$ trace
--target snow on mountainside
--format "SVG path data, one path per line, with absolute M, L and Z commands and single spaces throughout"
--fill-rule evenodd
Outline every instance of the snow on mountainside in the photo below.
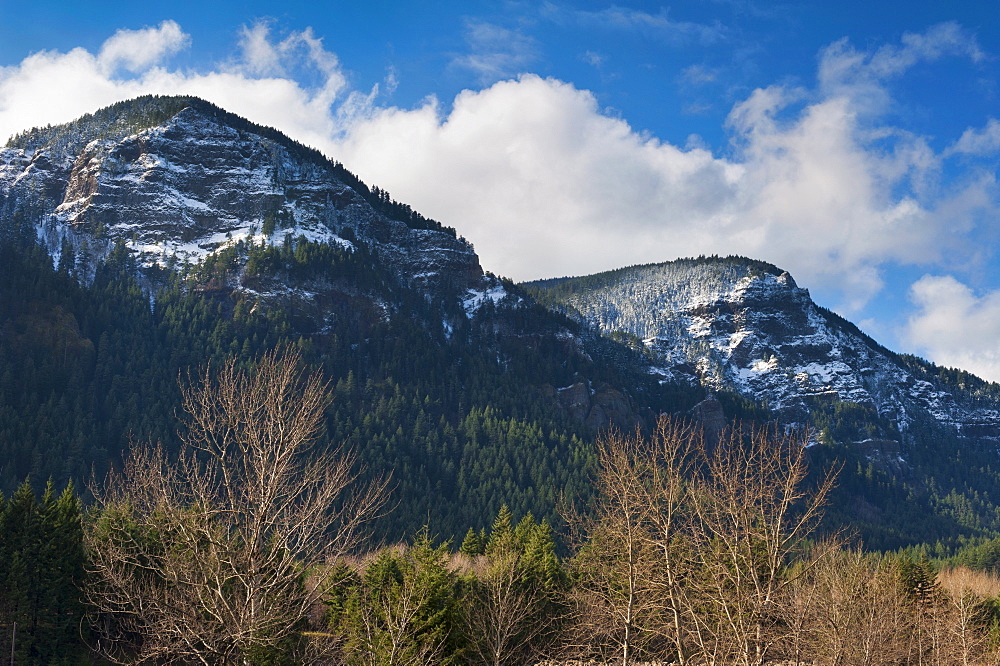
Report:
M 682 380 L 718 389 L 730 389 L 770 407 L 787 421 L 806 422 L 810 409 L 820 402 L 836 399 L 870 408 L 904 432 L 918 411 L 966 436 L 1000 438 L 1000 414 L 995 403 L 979 406 L 970 394 L 910 365 L 857 330 L 852 324 L 813 303 L 807 290 L 798 287 L 790 275 L 770 265 L 744 258 L 712 258 L 633 267 L 586 277 L 541 281 L 529 284 L 538 297 L 610 335 L 620 331 L 640 339 L 653 358 L 654 370 L 663 381 Z
M 353 247 L 347 236 L 366 242 L 403 282 L 428 293 L 482 287 L 482 271 L 472 247 L 449 230 L 423 218 L 363 185 L 341 166 L 267 128 L 261 128 L 196 98 L 142 98 L 106 109 L 64 126 L 31 131 L 15 138 L 0 153 L 0 216 L 27 215 L 55 260 L 67 245 L 93 267 L 116 240 L 124 241 L 144 267 L 198 261 L 210 253 L 243 240 L 279 245 L 286 236 Z
M 300 336 L 327 335 L 346 327 L 359 336 L 400 312 L 438 342 L 457 340 L 456 345 L 496 346 L 496 363 L 506 364 L 512 356 L 544 353 L 547 357 L 531 366 L 557 368 L 553 376 L 534 376 L 546 401 L 561 407 L 553 386 L 572 380 L 592 393 L 578 419 L 598 427 L 612 421 L 631 428 L 639 417 L 624 390 L 608 386 L 565 321 L 527 303 L 506 281 L 483 271 L 473 247 L 453 230 L 423 217 L 377 188 L 369 188 L 341 165 L 269 128 L 258 126 L 202 100 L 189 97 L 145 97 L 116 104 L 61 126 L 31 130 L 15 137 L 0 152 L 0 232 L 37 237 L 57 265 L 71 266 L 70 273 L 87 283 L 117 243 L 123 243 L 140 267 L 140 281 L 153 301 L 173 269 L 185 275 L 185 288 L 224 301 L 231 311 L 243 300 L 252 312 L 261 304 L 286 313 Z M 325 270 L 309 272 L 307 256 L 327 263 Z M 564 372 L 569 366 L 592 370 L 592 374 Z M 304 263 L 295 267 L 301 249 Z

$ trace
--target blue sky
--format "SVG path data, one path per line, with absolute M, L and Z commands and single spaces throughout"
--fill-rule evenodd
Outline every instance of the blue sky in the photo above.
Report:
M 28 3 L 0 0 L 0 139 L 30 126 L 61 122 L 112 102 L 148 92 L 198 94 L 257 122 L 272 125 L 344 162 L 349 169 L 474 241 L 485 269 L 520 279 L 576 274 L 700 254 L 745 254 L 788 269 L 819 303 L 841 312 L 888 346 L 1000 381 L 1000 187 L 1000 15 L 994 2 L 803 1 L 703 0 L 663 4 L 644 2 L 174 2 Z

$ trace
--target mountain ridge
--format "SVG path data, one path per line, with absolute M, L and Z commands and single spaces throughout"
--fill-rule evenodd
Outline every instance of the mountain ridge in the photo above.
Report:
M 11 137 L 4 147 L 33 152 L 43 148 L 55 148 L 61 151 L 77 152 L 87 143 L 96 139 L 116 140 L 159 125 L 187 108 L 194 109 L 232 127 L 255 133 L 288 149 L 299 158 L 307 160 L 321 167 L 330 167 L 338 178 L 345 181 L 373 206 L 381 208 L 381 212 L 414 228 L 428 228 L 455 235 L 455 230 L 431 219 L 427 219 L 406 205 L 393 201 L 383 190 L 370 188 L 340 162 L 330 159 L 314 148 L 301 143 L 272 127 L 254 123 L 196 96 L 168 96 L 146 95 L 113 104 L 64 124 L 25 130 Z
M 523 286 L 543 302 L 610 335 L 620 331 L 637 338 L 652 355 L 664 379 L 675 378 L 716 388 L 728 386 L 745 396 L 766 403 L 792 420 L 803 421 L 804 398 L 833 392 L 840 400 L 871 405 L 906 429 L 905 407 L 921 400 L 925 409 L 937 409 L 936 419 L 952 424 L 961 432 L 963 423 L 989 427 L 988 437 L 1000 439 L 1000 416 L 994 402 L 989 408 L 961 413 L 958 402 L 971 403 L 974 396 L 961 386 L 942 384 L 949 373 L 932 373 L 933 365 L 907 361 L 864 333 L 852 322 L 813 302 L 788 273 L 768 263 L 736 256 L 704 257 L 628 267 L 588 276 L 531 282 Z M 980 380 L 976 389 L 992 397 L 1000 394 L 1000 387 Z M 946 398 L 944 389 L 959 393 L 954 405 L 933 404 Z M 878 384 L 895 382 L 910 392 L 908 397 Z

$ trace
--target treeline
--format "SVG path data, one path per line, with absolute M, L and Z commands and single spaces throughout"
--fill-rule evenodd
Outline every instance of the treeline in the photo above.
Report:
M 98 507 L 85 513 L 70 487 L 57 496 L 51 484 L 39 501 L 26 483 L 0 506 L 0 624 L 5 632 L 0 645 L 21 664 L 137 663 L 290 664 L 526 664 L 567 662 L 709 664 L 987 664 L 1000 658 L 1000 576 L 964 567 L 937 567 L 920 555 L 863 553 L 835 535 L 816 531 L 833 479 L 811 480 L 800 440 L 767 430 L 732 431 L 708 446 L 689 425 L 663 419 L 651 436 L 602 438 L 592 498 L 581 511 L 562 509 L 572 527 L 562 548 L 548 523 L 501 509 L 489 529 L 469 529 L 461 543 L 438 542 L 427 526 L 406 543 L 367 549 L 345 532 L 353 519 L 380 508 L 362 499 L 376 497 L 349 480 L 324 500 L 346 499 L 334 521 L 297 509 L 286 525 L 282 507 L 260 508 L 270 488 L 308 508 L 312 473 L 299 467 L 270 486 L 248 481 L 259 456 L 275 468 L 307 452 L 323 403 L 320 385 L 271 355 L 258 368 L 260 379 L 231 365 L 186 387 L 187 429 L 179 458 L 137 446 L 132 463 L 99 492 Z M 299 434 L 270 445 L 255 436 L 276 419 Z M 295 538 L 309 515 L 327 539 L 305 544 Z M 253 417 L 251 403 L 263 395 L 291 408 Z M 219 424 L 241 413 L 252 420 L 244 431 L 230 431 Z M 226 397 L 234 386 L 255 398 L 239 405 Z M 218 436 L 253 445 L 230 448 Z M 218 471 L 243 469 L 243 479 Z M 218 490 L 218 506 L 203 502 Z

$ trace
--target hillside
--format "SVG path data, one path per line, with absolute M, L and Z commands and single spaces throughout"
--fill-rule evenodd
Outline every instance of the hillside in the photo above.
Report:
M 629 429 L 660 408 L 670 393 L 642 372 L 637 355 L 531 303 L 514 284 L 484 273 L 471 246 L 455 233 L 361 182 L 341 166 L 267 128 L 261 128 L 197 99 L 143 98 L 104 109 L 67 125 L 22 133 L 0 152 L 0 413 L 0 486 L 9 493 L 29 474 L 36 484 L 101 477 L 132 440 L 176 442 L 178 375 L 233 354 L 246 361 L 277 345 L 296 344 L 311 364 L 324 369 L 336 396 L 328 418 L 327 440 L 361 451 L 370 473 L 392 476 L 399 505 L 383 527 L 395 539 L 428 522 L 444 536 L 486 526 L 502 505 L 554 521 L 558 493 L 585 494 L 593 433 L 610 424 Z M 689 407 L 701 394 L 684 389 L 680 409 Z M 598 359 L 617 356 L 631 360 L 611 365 Z
M 412 533 L 425 523 L 444 538 L 487 526 L 502 506 L 556 523 L 559 497 L 588 497 L 596 436 L 607 429 L 647 428 L 659 413 L 685 414 L 711 393 L 728 421 L 750 419 L 816 429 L 810 452 L 816 470 L 844 464 L 830 525 L 849 525 L 876 548 L 1000 534 L 1000 479 L 995 452 L 1000 426 L 1000 388 L 976 378 L 889 352 L 845 320 L 819 306 L 780 268 L 746 258 L 703 258 L 626 268 L 599 275 L 518 285 L 484 271 L 471 245 L 454 230 L 424 217 L 310 148 L 197 99 L 145 97 L 108 107 L 66 125 L 24 132 L 0 151 L 0 489 L 10 493 L 23 479 L 85 482 L 119 463 L 130 441 L 177 443 L 178 376 L 235 355 L 244 364 L 275 346 L 293 345 L 326 376 L 334 395 L 324 439 L 359 451 L 369 474 L 392 475 L 397 506 L 381 527 L 385 539 Z
M 531 295 L 550 307 L 613 338 L 628 340 L 648 355 L 651 373 L 663 384 L 680 382 L 717 391 L 729 391 L 764 407 L 784 425 L 814 428 L 816 459 L 846 461 L 837 513 L 841 522 L 858 527 L 871 539 L 897 544 L 897 536 L 924 529 L 922 515 L 947 516 L 966 529 L 998 529 L 992 508 L 1000 497 L 995 450 L 1000 439 L 999 386 L 889 351 L 837 314 L 818 306 L 787 272 L 763 262 L 740 257 L 704 257 L 628 268 L 589 276 L 541 281 L 524 285 Z M 949 533 L 955 528 L 937 524 L 934 528 Z M 932 530 L 925 530 L 927 540 L 936 538 Z

